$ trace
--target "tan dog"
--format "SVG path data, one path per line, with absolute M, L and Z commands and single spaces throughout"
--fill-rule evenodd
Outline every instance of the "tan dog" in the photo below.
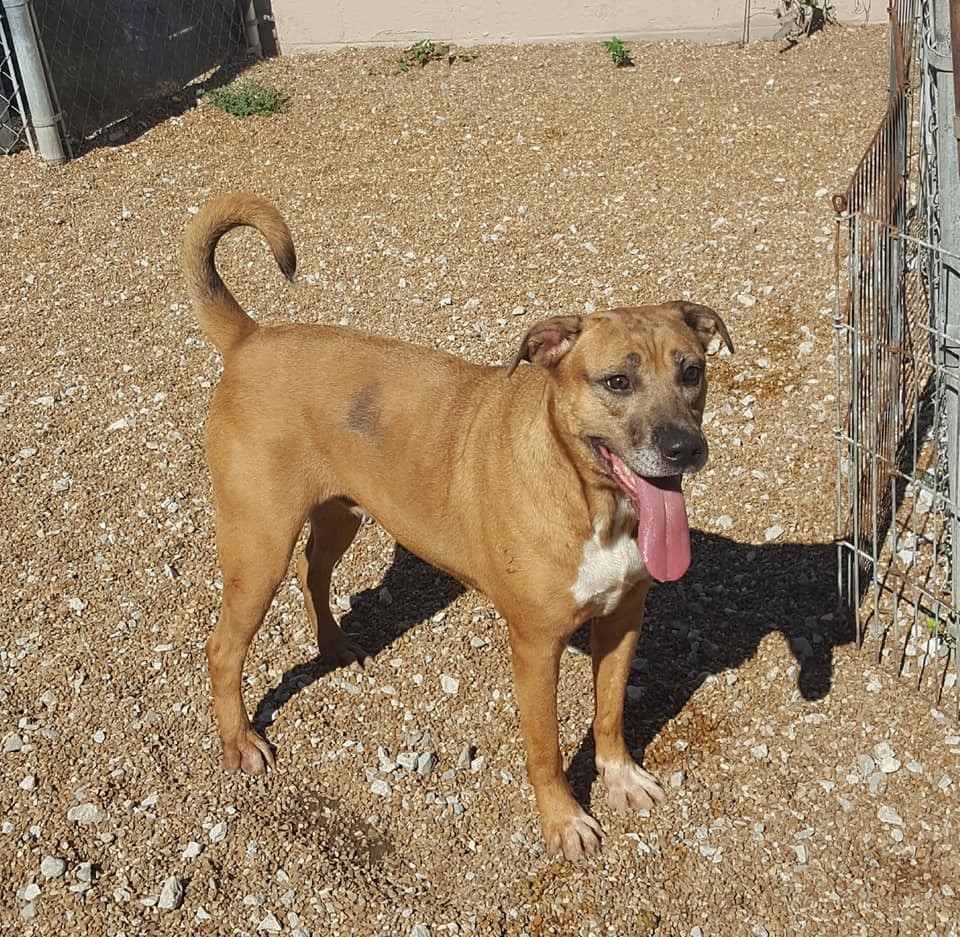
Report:
M 679 477 L 704 466 L 708 449 L 700 427 L 706 392 L 704 348 L 718 335 L 733 350 L 726 328 L 712 309 L 684 302 L 546 319 L 531 327 L 509 367 L 487 367 L 380 336 L 316 324 L 260 328 L 237 303 L 214 268 L 214 251 L 221 236 L 236 226 L 250 225 L 263 233 L 283 273 L 292 278 L 296 261 L 290 232 L 275 208 L 253 196 L 236 194 L 210 201 L 192 222 L 184 240 L 184 263 L 189 290 L 204 332 L 223 354 L 224 368 L 207 423 L 207 453 L 216 501 L 216 536 L 223 581 L 222 615 L 206 646 L 225 768 L 260 775 L 274 764 L 272 750 L 250 725 L 240 692 L 243 660 L 287 569 L 299 532 L 309 520 L 310 536 L 297 570 L 322 657 L 336 665 L 365 659 L 330 614 L 331 571 L 352 540 L 366 511 L 413 553 L 487 595 L 507 621 L 528 766 L 548 851 L 577 860 L 599 849 L 601 828 L 574 799 L 564 773 L 558 738 L 556 698 L 560 659 L 572 633 L 590 619 L 596 708 L 593 727 L 597 766 L 615 810 L 649 808 L 664 795 L 655 779 L 635 763 L 623 739 L 624 694 L 651 580 L 679 579 L 690 562 L 689 534 Z

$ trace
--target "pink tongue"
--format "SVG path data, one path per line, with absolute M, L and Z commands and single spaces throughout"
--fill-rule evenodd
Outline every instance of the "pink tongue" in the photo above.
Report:
M 637 539 L 640 556 L 650 575 L 658 581 L 672 581 L 681 578 L 687 570 L 691 561 L 689 526 L 679 476 L 656 479 L 648 479 L 638 475 L 628 468 L 618 456 L 608 453 L 615 477 L 631 501 L 639 521 Z

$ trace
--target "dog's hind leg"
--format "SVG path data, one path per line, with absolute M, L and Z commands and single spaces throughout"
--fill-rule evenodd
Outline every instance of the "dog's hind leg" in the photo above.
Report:
M 330 667 L 346 666 L 355 662 L 366 664 L 371 660 L 364 650 L 348 638 L 332 615 L 329 604 L 332 572 L 336 564 L 350 545 L 361 523 L 361 517 L 344 502 L 338 499 L 332 499 L 316 507 L 310 514 L 310 532 L 305 551 L 298 557 L 297 571 L 308 615 L 316 630 L 319 653 L 325 664 Z
M 226 769 L 260 776 L 275 765 L 270 744 L 251 727 L 243 701 L 241 684 L 244 661 L 251 641 L 262 623 L 278 586 L 285 575 L 304 517 L 288 504 L 272 503 L 258 491 L 255 496 L 230 490 L 218 493 L 216 531 L 219 560 L 223 578 L 223 602 L 219 620 L 206 645 L 215 713 L 222 744 L 222 765 Z

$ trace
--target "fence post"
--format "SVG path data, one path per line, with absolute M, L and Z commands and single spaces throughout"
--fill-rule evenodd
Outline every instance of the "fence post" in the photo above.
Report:
M 2 0 L 30 114 L 30 122 L 34 130 L 41 156 L 51 163 L 64 163 L 67 159 L 64 149 L 60 126 L 60 115 L 53 104 L 43 57 L 34 23 L 30 0 Z
M 956 115 L 957 111 L 954 90 L 953 60 L 951 56 L 951 0 L 934 0 L 934 53 L 931 57 L 931 69 L 937 104 L 937 173 L 940 189 L 940 227 L 943 267 L 941 286 L 942 307 L 936 311 L 942 315 L 944 340 L 942 350 L 946 421 L 947 471 L 950 501 L 950 527 L 953 604 L 956 609 L 960 600 L 960 526 L 957 509 L 960 499 L 960 453 L 957 448 L 960 431 L 960 259 L 960 167 L 958 163 Z M 957 623 L 952 621 L 951 627 L 957 629 Z

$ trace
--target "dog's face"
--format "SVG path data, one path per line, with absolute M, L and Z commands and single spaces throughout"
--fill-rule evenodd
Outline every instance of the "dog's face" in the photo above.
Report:
M 556 317 L 537 324 L 525 336 L 511 370 L 524 358 L 551 370 L 558 387 L 556 417 L 597 467 L 623 484 L 617 462 L 644 478 L 660 478 L 698 471 L 707 461 L 707 444 L 700 427 L 706 395 L 706 347 L 718 337 L 732 350 L 732 344 L 722 320 L 709 307 L 678 302 L 663 305 L 611 310 L 582 317 Z

